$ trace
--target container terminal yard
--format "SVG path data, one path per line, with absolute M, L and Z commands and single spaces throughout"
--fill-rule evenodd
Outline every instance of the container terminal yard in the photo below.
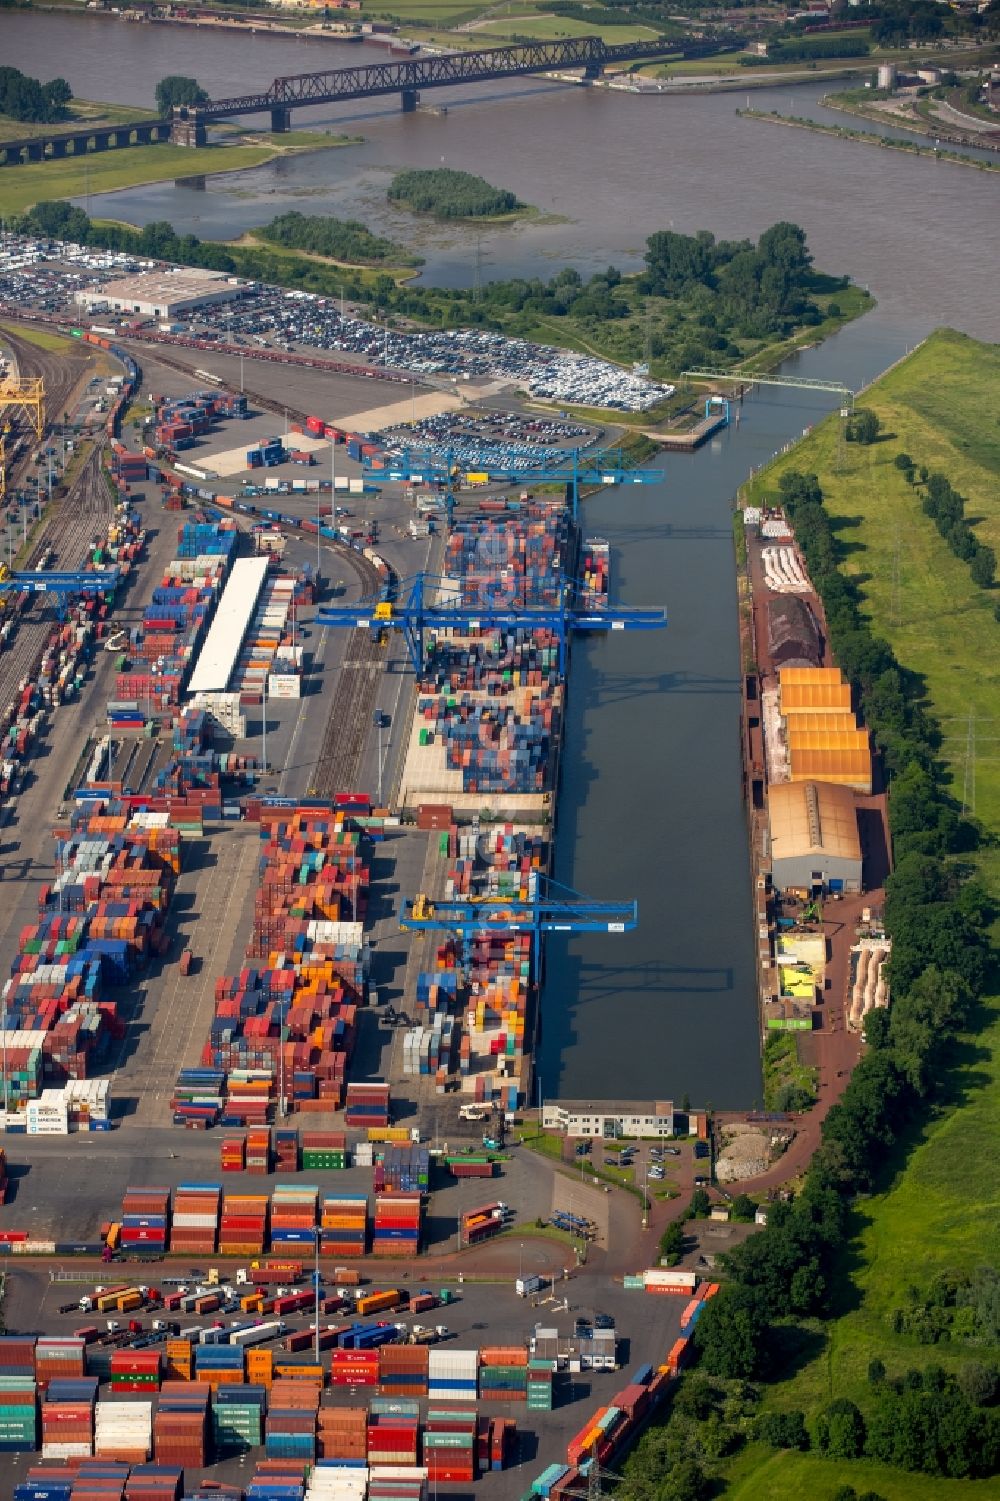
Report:
M 103 325 L 58 304 L 50 278 L 45 305 L 26 299 L 3 339 L 6 461 L 0 699 L 5 708 L 0 939 L 3 998 L 5 1328 L 0 1344 L 0 1498 L 194 1494 L 205 1478 L 260 1497 L 422 1497 L 448 1483 L 500 1496 L 583 1496 L 590 1466 L 613 1466 L 660 1405 L 682 1365 L 724 1239 L 690 1244 L 682 1269 L 660 1267 L 657 1241 L 669 1206 L 649 1191 L 667 1175 L 675 1198 L 712 1171 L 735 1182 L 768 1173 L 724 1120 L 712 1163 L 705 1113 L 655 1101 L 540 1102 L 531 1071 L 545 930 L 628 932 L 640 918 L 631 892 L 570 894 L 550 883 L 569 640 L 574 631 L 661 629 L 665 602 L 616 607 L 610 548 L 576 520 L 578 484 L 638 481 L 606 445 L 615 433 L 523 404 L 493 358 L 460 393 L 448 362 L 400 378 L 401 359 L 355 368 L 309 354 L 299 329 L 250 345 L 254 305 L 200 304 L 189 322 L 228 324 L 225 343 L 139 317 Z M 820 895 L 857 903 L 865 929 L 828 1011 L 850 1062 L 869 1006 L 889 1003 L 881 970 L 889 951 L 869 896 L 884 820 L 863 735 L 823 644 L 821 613 L 779 516 L 746 517 L 772 545 L 753 546 L 754 630 L 771 629 L 760 685 L 747 684 L 746 760 L 755 827 L 763 1026 L 808 1027 L 845 955 L 827 955 Z M 521 1145 L 543 1118 L 565 1140 L 562 1162 Z M 865 846 L 851 832 L 855 796 L 868 799 Z M 798 602 L 801 617 L 768 609 L 768 593 Z

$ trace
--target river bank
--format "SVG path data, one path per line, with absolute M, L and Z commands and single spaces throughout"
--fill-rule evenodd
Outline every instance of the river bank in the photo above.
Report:
M 937 161 L 947 162 L 984 171 L 1000 171 L 1000 163 L 977 161 L 956 151 L 921 146 L 904 140 L 822 123 L 802 117 L 780 115 L 774 112 L 767 113 L 750 109 L 735 111 L 741 117 L 864 143 L 920 157 L 929 157 Z
M 849 93 L 825 95 L 821 102 L 823 107 L 840 111 L 885 126 L 899 123 L 909 131 L 962 146 L 972 146 L 978 149 L 1000 152 L 1000 139 L 992 140 L 986 138 L 985 133 L 979 134 L 970 129 L 967 133 L 949 131 L 947 123 L 933 116 L 881 110 L 874 105 L 851 98 Z M 915 108 L 918 103 L 924 101 L 914 101 Z

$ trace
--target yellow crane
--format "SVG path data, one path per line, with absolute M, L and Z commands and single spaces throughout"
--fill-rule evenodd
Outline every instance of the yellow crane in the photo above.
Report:
M 38 441 L 43 435 L 45 422 L 44 381 L 41 377 L 17 378 L 8 376 L 0 378 L 0 420 L 6 424 L 13 418 L 19 417 L 32 427 Z

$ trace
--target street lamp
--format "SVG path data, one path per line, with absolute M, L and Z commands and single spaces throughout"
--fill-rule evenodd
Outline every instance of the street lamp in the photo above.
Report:
M 266 776 L 267 770 L 266 734 L 267 722 L 267 675 L 266 672 L 263 680 L 262 707 L 262 775 Z
M 372 718 L 374 726 L 377 730 L 378 736 L 378 805 L 382 807 L 384 760 L 383 753 L 382 732 L 388 717 L 382 710 L 374 710 Z

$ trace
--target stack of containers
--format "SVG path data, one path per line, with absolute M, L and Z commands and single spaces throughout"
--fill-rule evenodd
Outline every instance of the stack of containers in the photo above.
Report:
M 221 1193 L 221 1185 L 208 1183 L 181 1184 L 174 1192 L 170 1242 L 171 1251 L 188 1253 L 193 1256 L 209 1255 L 215 1253 Z
M 273 1382 L 273 1376 L 274 1356 L 272 1350 L 262 1347 L 252 1347 L 247 1350 L 246 1368 L 247 1384 L 253 1386 L 262 1386 L 266 1392 L 270 1392 Z
M 348 1168 L 349 1162 L 345 1133 L 339 1132 L 309 1131 L 301 1134 L 302 1162 L 302 1171 L 321 1170 L 339 1170 Z
M 155 1464 L 135 1465 L 131 1470 L 125 1488 L 125 1501 L 180 1501 L 184 1473 L 177 1467 Z
M 271 1205 L 271 1228 L 270 1239 L 272 1251 L 289 1252 L 301 1247 L 314 1247 L 316 1238 L 317 1207 L 319 1192 L 318 1185 L 279 1185 L 273 1189 Z
M 222 1172 L 243 1172 L 245 1165 L 245 1157 L 246 1139 L 244 1135 L 226 1137 L 222 1140 L 220 1155 L 220 1164 Z
M 431 1348 L 429 1352 L 428 1373 L 428 1395 L 431 1401 L 455 1402 L 475 1402 L 478 1394 L 478 1350 L 469 1351 Z
M 35 1353 L 36 1337 L 3 1335 L 0 1339 L 0 1377 L 28 1377 L 35 1378 Z
M 313 1384 L 304 1382 L 285 1381 L 273 1384 L 265 1426 L 265 1453 L 269 1459 L 289 1459 L 314 1464 L 316 1455 L 317 1412 L 319 1404 L 319 1391 Z
M 37 1395 L 34 1377 L 30 1374 L 18 1375 L 0 1375 L 0 1452 L 19 1452 L 34 1451 L 37 1447 Z
M 390 1124 L 390 1097 L 388 1084 L 377 1082 L 353 1082 L 346 1085 L 345 1122 L 348 1126 L 373 1127 L 384 1127 Z
M 101 1458 L 120 1461 L 125 1464 L 142 1464 L 150 1458 L 152 1439 L 152 1402 L 102 1400 L 96 1403 L 95 1418 L 94 1453 Z
M 379 1392 L 386 1396 L 417 1397 L 426 1395 L 428 1379 L 428 1347 L 419 1345 L 384 1344 L 379 1351 Z
M 344 1408 L 322 1405 L 318 1408 L 318 1436 L 317 1457 L 318 1461 L 333 1461 L 364 1466 L 367 1454 L 367 1414 L 365 1408 Z
M 553 1395 L 554 1375 L 551 1361 L 534 1358 L 529 1360 L 527 1372 L 527 1410 L 545 1412 L 553 1410 Z
M 385 1469 L 369 1476 L 368 1501 L 427 1501 L 426 1474 L 422 1469 L 415 1467 L 386 1467 Z
M 367 1195 L 351 1193 L 324 1194 L 321 1207 L 320 1228 L 320 1251 L 323 1256 L 350 1258 L 364 1256 L 367 1242 L 368 1202 Z
M 97 1378 L 60 1379 L 49 1380 L 42 1406 L 42 1458 L 47 1459 L 71 1459 L 90 1456 L 93 1452 L 94 1414 L 98 1384 Z
M 475 1410 L 460 1412 L 431 1408 L 428 1412 L 423 1435 L 423 1462 L 427 1468 L 427 1479 L 433 1490 L 439 1482 L 472 1482 L 476 1477 L 476 1438 L 477 1422 Z
M 111 1388 L 114 1393 L 131 1392 L 152 1394 L 158 1391 L 160 1382 L 160 1351 L 125 1349 L 112 1351 L 110 1363 Z
M 384 1397 L 376 1397 L 370 1402 L 367 1434 L 368 1468 L 389 1465 L 416 1465 L 419 1428 L 419 1403 L 408 1399 Z
M 274 1144 L 275 1172 L 280 1173 L 296 1173 L 299 1169 L 299 1134 L 295 1128 L 281 1128 L 274 1131 Z
M 310 1473 L 305 1501 L 366 1501 L 368 1489 L 368 1472 L 363 1463 L 358 1468 L 341 1466 L 319 1466 Z
M 166 1341 L 164 1365 L 164 1378 L 173 1382 L 190 1382 L 193 1376 L 193 1355 L 191 1341 L 183 1337 L 171 1337 Z
M 260 1447 L 263 1441 L 263 1425 L 267 1393 L 263 1386 L 244 1385 L 239 1387 L 219 1386 L 213 1391 L 212 1408 L 212 1427 L 214 1451 L 217 1458 L 244 1453 L 251 1449 Z
M 185 1468 L 204 1468 L 207 1462 L 207 1420 L 210 1391 L 207 1385 L 170 1382 L 162 1386 L 154 1421 L 154 1449 L 158 1460 L 168 1464 L 178 1464 Z
M 167 1247 L 170 1194 L 167 1188 L 152 1187 L 130 1188 L 126 1190 L 122 1206 L 120 1239 L 123 1249 L 139 1249 L 153 1253 L 165 1253 Z
M 484 1402 L 527 1401 L 527 1353 L 524 1347 L 486 1347 L 482 1349 L 479 1377 L 480 1396 Z
M 35 1341 L 35 1374 L 40 1392 L 45 1392 L 50 1382 L 64 1378 L 70 1381 L 78 1381 L 85 1377 L 85 1341 L 80 1337 L 42 1336 Z
M 213 1388 L 224 1386 L 242 1386 L 244 1382 L 244 1349 L 241 1345 L 201 1343 L 195 1349 L 195 1381 Z
M 253 1478 L 246 1490 L 246 1501 L 304 1501 L 308 1463 L 291 1459 L 265 1459 L 257 1462 Z
M 266 1195 L 225 1194 L 223 1200 L 218 1249 L 221 1255 L 256 1256 L 263 1252 L 267 1226 L 268 1200 Z
M 429 1189 L 430 1156 L 428 1147 L 410 1143 L 405 1145 L 392 1143 L 384 1148 L 375 1178 L 375 1192 L 379 1193 L 385 1189 L 407 1192 L 427 1193 Z
M 512 1419 L 495 1419 L 490 1422 L 490 1468 L 494 1471 L 501 1471 L 507 1467 L 511 1457 L 515 1453 L 516 1437 L 516 1422 Z
M 269 1127 L 254 1128 L 246 1133 L 245 1165 L 247 1173 L 268 1176 L 271 1166 L 271 1135 Z
M 332 1386 L 361 1386 L 376 1387 L 379 1381 L 379 1350 L 375 1348 L 343 1348 L 331 1350 L 330 1381 Z
M 422 1199 L 419 1193 L 396 1192 L 388 1190 L 376 1196 L 372 1251 L 376 1257 L 414 1257 L 418 1254 L 421 1224 Z

